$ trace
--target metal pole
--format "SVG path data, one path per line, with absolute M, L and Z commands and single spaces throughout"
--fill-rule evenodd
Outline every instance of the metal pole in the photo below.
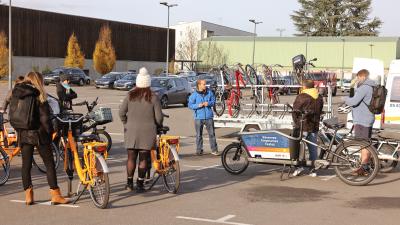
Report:
M 254 66 L 255 49 L 256 32 L 256 27 L 257 23 L 254 23 L 254 28 L 253 43 L 253 49 L 252 62 L 252 66 Z
M 373 49 L 374 45 L 372 44 L 368 45 L 370 46 L 370 58 L 373 58 Z
M 8 89 L 11 90 L 12 88 L 12 2 L 13 1 L 9 0 L 9 36 L 8 40 L 9 46 L 8 48 L 9 52 L 9 61 L 8 66 L 9 80 Z
M 167 6 L 168 10 L 167 28 L 167 46 L 166 61 L 166 75 L 167 77 L 169 73 L 168 69 L 169 69 L 168 61 L 169 63 L 169 20 L 170 6 Z
M 345 40 L 344 38 L 340 40 L 342 40 L 342 70 L 341 83 L 340 85 L 342 89 L 343 87 L 344 71 L 344 65 L 345 49 Z

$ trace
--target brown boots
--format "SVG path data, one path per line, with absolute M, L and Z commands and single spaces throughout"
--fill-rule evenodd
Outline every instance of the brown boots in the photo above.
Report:
M 56 189 L 50 189 L 51 200 L 51 204 L 53 205 L 62 204 L 67 204 L 69 203 L 69 199 L 64 198 L 61 196 L 60 189 L 58 188 Z
M 34 204 L 33 189 L 31 186 L 30 188 L 26 189 L 25 192 L 25 197 L 26 205 L 30 205 Z

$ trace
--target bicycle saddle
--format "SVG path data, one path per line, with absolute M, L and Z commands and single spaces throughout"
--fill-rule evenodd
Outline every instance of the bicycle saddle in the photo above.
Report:
M 345 127 L 347 125 L 343 123 L 339 123 L 338 120 L 338 118 L 334 117 L 334 118 L 324 120 L 323 123 L 325 126 L 331 129 L 337 130 Z
M 165 134 L 170 130 L 170 128 L 166 126 L 162 126 L 164 127 L 159 127 L 157 130 L 158 133 Z
M 81 134 L 77 139 L 78 142 L 87 142 L 98 141 L 98 136 L 94 134 Z

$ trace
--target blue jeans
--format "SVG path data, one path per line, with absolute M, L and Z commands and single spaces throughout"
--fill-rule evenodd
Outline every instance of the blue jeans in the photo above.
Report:
M 318 155 L 318 147 L 311 144 L 307 143 L 307 147 L 309 151 L 309 160 L 311 160 L 313 161 L 317 159 Z M 305 139 L 313 143 L 317 144 L 317 133 L 305 132 L 303 132 L 303 135 L 307 138 Z
M 203 132 L 203 128 L 205 124 L 209 136 L 209 140 L 212 152 L 217 152 L 218 150 L 216 141 L 214 124 L 213 119 L 199 119 L 201 120 L 196 119 L 195 121 L 196 139 L 196 152 L 199 153 L 203 152 L 203 136 L 202 138 Z

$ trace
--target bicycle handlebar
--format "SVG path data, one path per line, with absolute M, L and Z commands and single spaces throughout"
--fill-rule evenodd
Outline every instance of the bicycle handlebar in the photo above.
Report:
M 86 117 L 85 115 L 80 116 L 78 119 L 74 120 L 70 119 L 66 120 L 64 120 L 57 115 L 54 117 L 58 118 L 56 119 L 63 123 L 76 123 L 80 121 Z M 70 115 L 82 115 L 80 114 L 67 114 Z
M 85 99 L 85 101 L 77 103 L 72 104 L 72 106 L 79 106 L 86 105 L 88 103 Z

